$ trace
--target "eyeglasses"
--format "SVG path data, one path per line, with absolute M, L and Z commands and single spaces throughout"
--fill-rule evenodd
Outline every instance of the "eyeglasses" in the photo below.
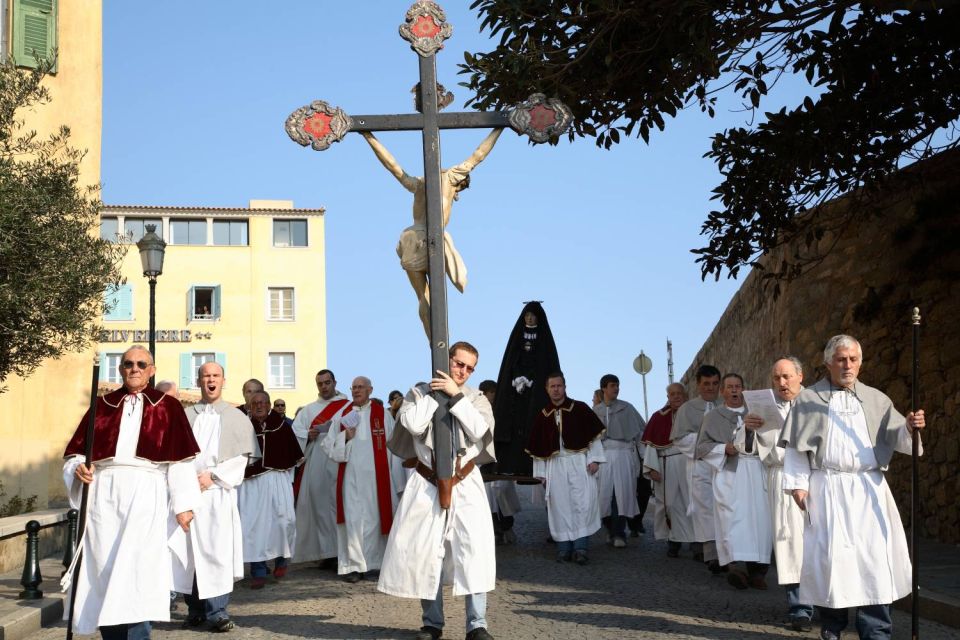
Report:
M 472 374 L 475 370 L 475 368 L 471 366 L 467 365 L 463 362 L 459 360 L 454 358 L 450 358 L 452 365 L 456 368 L 460 369 L 464 369 L 468 374 Z
M 152 363 L 143 361 L 138 361 L 124 360 L 121 365 L 124 369 L 129 370 L 133 369 L 135 365 L 140 370 L 144 370 L 152 365 Z

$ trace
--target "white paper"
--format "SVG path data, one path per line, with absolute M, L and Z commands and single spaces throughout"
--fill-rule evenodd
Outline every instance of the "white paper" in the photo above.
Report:
M 772 424 L 777 426 L 778 430 L 783 427 L 783 419 L 778 408 L 774 394 L 772 389 L 763 389 L 761 390 L 747 390 L 743 391 L 743 397 L 749 413 L 760 416 L 764 421 L 764 426 L 767 427 Z

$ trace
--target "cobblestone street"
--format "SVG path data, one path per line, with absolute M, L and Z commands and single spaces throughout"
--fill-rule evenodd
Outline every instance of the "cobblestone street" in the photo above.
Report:
M 593 536 L 590 565 L 557 564 L 554 546 L 545 543 L 547 533 L 545 512 L 528 508 L 516 517 L 517 544 L 498 548 L 498 588 L 489 596 L 488 625 L 495 638 L 512 640 L 653 638 L 708 639 L 816 638 L 816 631 L 801 635 L 784 627 L 785 599 L 782 589 L 772 584 L 769 591 L 736 591 L 721 577 L 712 577 L 701 564 L 692 562 L 685 548 L 679 560 L 665 557 L 665 544 L 652 540 L 651 507 L 646 522 L 648 533 L 638 538 L 630 538 L 626 549 L 609 548 L 602 533 Z M 295 565 L 282 583 L 271 582 L 261 591 L 250 591 L 246 581 L 237 584 L 229 610 L 238 627 L 226 637 L 241 638 L 306 637 L 332 639 L 369 638 L 410 638 L 420 626 L 420 602 L 389 597 L 376 591 L 373 580 L 352 585 L 344 583 L 333 574 L 310 565 Z M 154 625 L 154 638 L 198 640 L 208 632 L 181 629 L 186 607 L 181 600 L 172 622 Z M 463 598 L 452 599 L 447 591 L 445 600 L 447 624 L 443 638 L 463 638 Z M 920 629 L 924 640 L 956 639 L 958 630 L 925 621 Z M 894 611 L 894 638 L 910 638 L 910 614 Z M 32 635 L 30 640 L 51 640 L 64 637 L 65 622 Z M 843 637 L 856 638 L 852 625 Z M 773 567 L 768 579 L 775 583 Z

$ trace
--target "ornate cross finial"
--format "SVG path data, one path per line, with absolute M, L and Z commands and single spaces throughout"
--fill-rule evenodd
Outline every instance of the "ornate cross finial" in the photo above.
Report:
M 353 123 L 349 116 L 339 107 L 334 107 L 321 100 L 317 100 L 308 105 L 297 109 L 289 116 L 285 124 L 285 129 L 290 138 L 302 146 L 310 146 L 315 150 L 320 151 L 329 148 L 333 143 L 338 142 L 349 132 Z
M 572 114 L 569 108 L 557 99 L 553 98 L 547 98 L 543 93 L 534 93 L 526 101 L 516 106 L 510 114 L 509 121 L 512 128 L 519 133 L 527 135 L 536 143 L 542 143 L 562 134 L 569 127 L 573 120 Z
M 452 25 L 446 22 L 445 13 L 439 5 L 431 0 L 418 0 L 407 10 L 405 18 L 406 22 L 399 27 L 399 33 L 403 38 L 411 43 L 411 47 L 422 57 L 428 57 L 435 54 L 438 50 L 443 48 L 443 41 L 452 36 Z

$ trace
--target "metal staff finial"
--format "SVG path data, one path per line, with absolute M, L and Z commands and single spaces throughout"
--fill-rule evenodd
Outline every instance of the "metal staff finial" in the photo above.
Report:
M 914 307 L 912 311 L 912 325 L 921 325 L 921 317 L 919 307 Z

